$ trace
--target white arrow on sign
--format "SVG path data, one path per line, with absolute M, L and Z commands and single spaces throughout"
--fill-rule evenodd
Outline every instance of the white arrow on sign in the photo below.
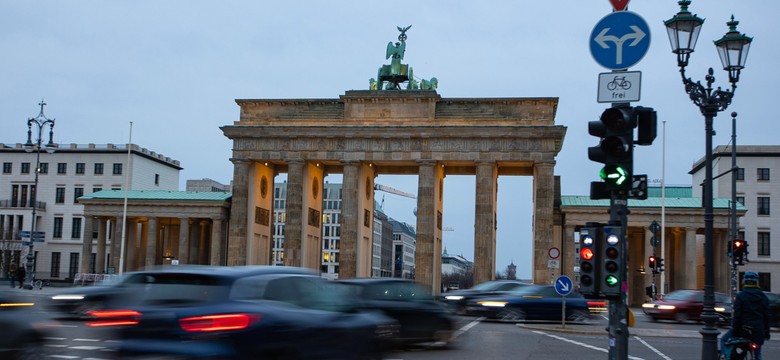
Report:
M 637 25 L 630 25 L 629 27 L 635 32 L 626 34 L 619 38 L 613 35 L 606 35 L 611 28 L 604 28 L 594 39 L 602 48 L 607 49 L 609 48 L 608 41 L 613 42 L 616 47 L 616 64 L 622 64 L 622 52 L 624 41 L 632 39 L 634 40 L 627 46 L 636 46 L 646 35 Z
M 568 282 L 563 281 L 559 279 L 558 282 L 562 291 L 567 293 L 570 291 L 569 284 Z

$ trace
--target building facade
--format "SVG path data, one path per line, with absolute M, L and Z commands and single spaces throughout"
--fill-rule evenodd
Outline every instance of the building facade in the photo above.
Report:
M 37 189 L 35 183 L 36 152 L 26 152 L 23 144 L 0 144 L 0 153 L 3 168 L 0 174 L 0 246 L 4 274 L 11 261 L 19 265 L 28 251 L 21 237 L 21 231 L 32 231 L 32 206 L 36 207 L 35 231 L 45 232 L 44 241 L 34 243 L 34 269 L 36 277 L 57 280 L 72 279 L 75 274 L 79 273 L 84 239 L 93 239 L 101 228 L 111 234 L 112 222 L 101 225 L 85 217 L 84 208 L 78 199 L 83 196 L 103 190 L 122 190 L 127 183 L 130 189 L 149 190 L 176 190 L 179 183 L 180 163 L 175 160 L 134 144 L 129 149 L 123 144 L 68 144 L 54 147 L 52 154 L 41 150 Z M 105 259 L 99 259 L 92 255 L 88 261 L 93 272 L 107 271 Z
M 778 292 L 780 288 L 780 276 L 771 276 L 780 272 L 780 245 L 772 243 L 772 234 L 780 234 L 780 180 L 780 146 L 775 145 L 769 146 L 749 145 L 733 147 L 720 145 L 713 150 L 714 176 L 727 173 L 732 169 L 732 153 L 734 153 L 738 169 L 733 173 L 735 180 L 733 189 L 731 174 L 717 178 L 713 183 L 713 192 L 715 197 L 730 199 L 734 196 L 737 202 L 747 208 L 747 212 L 738 219 L 736 238 L 745 240 L 748 245 L 748 264 L 739 267 L 739 272 L 752 271 L 759 273 L 761 287 L 767 291 Z M 695 163 L 691 172 L 694 184 L 702 183 L 704 176 L 704 158 Z M 701 191 L 700 187 L 694 187 L 694 194 L 700 196 Z M 730 233 L 729 240 L 734 240 Z

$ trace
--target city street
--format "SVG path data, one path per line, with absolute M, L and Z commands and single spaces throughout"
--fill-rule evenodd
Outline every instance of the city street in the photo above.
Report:
M 605 330 L 608 320 L 604 317 L 598 317 L 589 324 L 536 323 L 526 324 L 497 323 L 474 317 L 458 316 L 458 334 L 455 340 L 447 346 L 432 345 L 390 353 L 385 358 L 389 360 L 433 359 L 564 359 L 568 358 L 587 359 L 606 359 L 608 354 L 608 342 Z M 666 360 L 697 359 L 701 358 L 702 338 L 698 331 L 703 327 L 700 323 L 653 322 L 638 309 L 633 309 L 636 317 L 635 327 L 630 328 L 629 349 L 629 359 L 662 359 Z M 45 349 L 50 358 L 85 359 L 114 359 L 112 347 L 116 342 L 108 332 L 86 327 L 80 320 L 59 320 Z M 43 290 L 6 290 L 41 304 L 52 290 L 45 287 Z M 780 344 L 775 337 L 764 346 L 764 359 L 780 359 Z M 37 309 L 49 315 L 54 315 L 43 309 Z M 776 335 L 780 329 L 774 329 Z

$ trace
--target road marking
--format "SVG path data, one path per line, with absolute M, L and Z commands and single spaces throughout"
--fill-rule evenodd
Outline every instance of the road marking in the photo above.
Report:
M 607 349 L 594 346 L 576 341 L 555 335 L 546 333 L 541 331 L 532 331 L 535 333 L 546 336 L 573 344 L 578 345 L 590 349 L 600 351 L 606 353 L 610 353 Z M 629 356 L 627 358 L 637 360 L 643 360 L 645 359 L 633 356 Z
M 649 344 L 639 337 L 638 336 L 634 336 L 634 338 L 641 342 L 643 344 L 661 357 L 666 360 L 673 360 Z

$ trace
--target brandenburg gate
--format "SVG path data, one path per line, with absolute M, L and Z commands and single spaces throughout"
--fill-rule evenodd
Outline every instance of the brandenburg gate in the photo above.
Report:
M 370 90 L 347 91 L 337 99 L 249 99 L 236 101 L 240 108 L 240 120 L 221 128 L 225 136 L 232 140 L 233 185 L 226 265 L 270 264 L 273 234 L 273 187 L 275 175 L 287 173 L 286 216 L 284 238 L 284 265 L 320 269 L 321 260 L 322 191 L 326 175 L 339 173 L 343 175 L 339 278 L 369 277 L 373 235 L 374 179 L 381 174 L 418 175 L 415 271 L 416 281 L 430 287 L 435 294 L 440 292 L 442 241 L 442 221 L 446 208 L 443 202 L 444 183 L 448 174 L 476 176 L 474 240 L 474 283 L 491 280 L 495 275 L 497 201 L 530 201 L 526 198 L 498 197 L 497 181 L 499 176 L 533 176 L 533 225 L 534 283 L 548 282 L 547 251 L 553 244 L 554 165 L 567 129 L 554 123 L 558 98 L 442 98 L 436 90 L 437 78 L 416 82 L 409 66 L 402 63 L 407 28 L 401 29 L 400 43 L 388 43 L 388 56 L 393 62 L 380 68 L 377 79 L 371 79 Z M 401 82 L 409 82 L 406 89 L 399 88 Z

